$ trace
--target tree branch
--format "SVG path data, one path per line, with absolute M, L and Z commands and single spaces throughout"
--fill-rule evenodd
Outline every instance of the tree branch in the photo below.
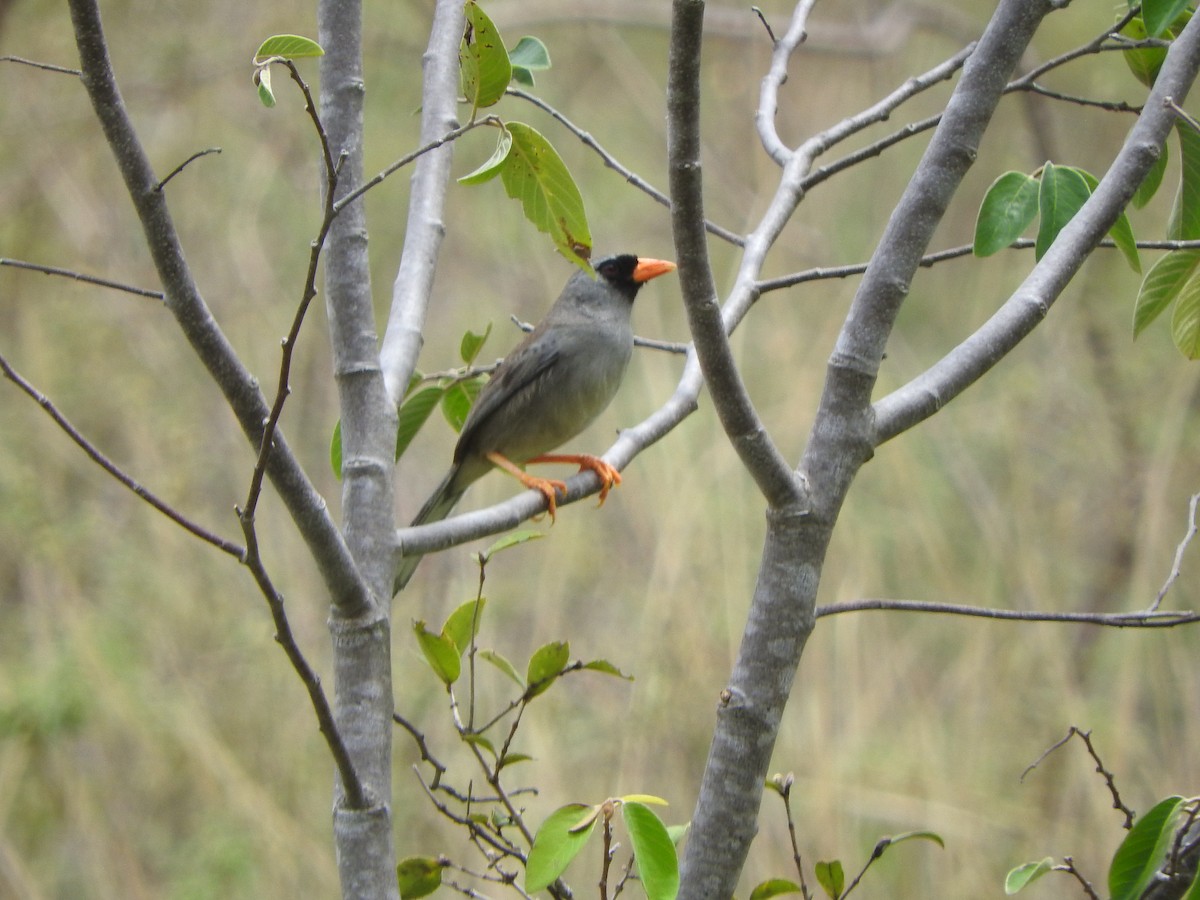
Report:
M 727 320 L 717 300 L 705 238 L 699 116 L 700 104 L 699 78 L 704 4 L 698 0 L 675 0 L 673 11 L 668 77 L 668 148 L 672 205 L 672 227 L 686 312 L 699 363 L 725 433 L 770 506 L 782 507 L 796 500 L 801 490 L 790 467 L 770 437 L 753 406 L 734 360 L 727 334 L 733 323 Z M 753 235 L 747 240 L 746 253 L 748 257 L 758 249 L 765 254 L 761 239 Z M 738 283 L 745 283 L 747 265 L 743 263 Z
M 81 60 L 82 80 L 101 124 L 143 228 L 149 252 L 164 288 L 166 303 L 196 353 L 224 395 L 250 443 L 259 447 L 269 410 L 253 376 L 241 363 L 201 296 L 188 267 L 162 191 L 128 115 L 114 77 L 95 0 L 70 0 L 70 9 Z M 280 432 L 268 463 L 268 474 L 306 542 L 335 604 L 351 608 L 369 603 L 369 595 L 322 497 L 308 480 Z
M 454 149 L 451 142 L 423 155 L 417 163 L 413 176 L 404 246 L 393 290 L 390 312 L 381 352 L 381 359 L 387 391 L 393 404 L 398 406 L 415 365 L 421 346 L 424 323 L 431 298 L 438 254 L 445 228 L 443 218 L 446 191 Z M 456 102 L 459 83 L 458 48 L 463 32 L 462 4 L 456 0 L 436 0 L 429 44 L 423 58 L 424 72 L 420 140 L 423 145 L 433 142 L 457 128 Z
M 1168 104 L 1185 98 L 1200 69 L 1200 22 L 1190 23 L 1172 45 L 1142 113 L 1098 187 L 1017 290 L 987 322 L 924 373 L 874 404 L 876 446 L 923 421 L 984 375 L 1041 322 L 1079 268 L 1114 223 L 1160 152 L 1177 115 Z

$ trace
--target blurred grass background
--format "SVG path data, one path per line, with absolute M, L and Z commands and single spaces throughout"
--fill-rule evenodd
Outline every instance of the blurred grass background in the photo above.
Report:
M 329 820 L 331 766 L 302 688 L 274 643 L 265 607 L 245 572 L 168 524 L 102 474 L 11 384 L 0 401 L 0 898 L 326 898 L 337 893 Z M 805 861 L 839 857 L 853 873 L 881 835 L 929 828 L 947 843 L 893 848 L 867 880 L 863 896 L 1000 897 L 1003 872 L 1026 859 L 1070 854 L 1097 885 L 1122 832 L 1102 783 L 1077 745 L 1057 753 L 1021 783 L 1019 773 L 1073 724 L 1090 729 L 1128 804 L 1143 811 L 1162 795 L 1197 791 L 1196 631 L 1134 632 L 868 612 L 821 620 L 806 650 L 774 765 L 796 773 L 795 810 Z M 901 596 L 1053 611 L 1145 607 L 1167 574 L 1197 479 L 1197 378 L 1159 327 L 1130 343 L 1131 301 L 1140 279 L 1113 252 L 1092 259 L 1041 328 L 990 376 L 921 428 L 883 447 L 855 483 L 824 573 L 821 602 Z M 762 505 L 703 398 L 700 411 L 636 461 L 601 512 L 584 503 L 565 511 L 546 539 L 499 556 L 490 567 L 485 642 L 520 664 L 543 642 L 569 637 L 576 657 L 609 659 L 637 680 L 575 676 L 532 706 L 516 743 L 537 760 L 511 771 L 541 789 L 526 800 L 533 823 L 560 804 L 638 791 L 665 796 L 671 823 L 690 815 L 720 691 L 738 642 L 761 545 Z M 103 7 L 125 97 L 160 173 L 202 147 L 221 146 L 170 183 L 171 206 L 201 287 L 234 344 L 271 390 L 317 220 L 315 147 L 297 95 L 285 85 L 276 111 L 259 107 L 250 82 L 250 57 L 261 38 L 280 31 L 316 35 L 312 5 L 121 1 Z M 6 268 L 0 271 L 0 350 L 123 468 L 200 521 L 232 537 L 253 459 L 229 413 L 157 303 Z M 134 217 L 82 90 L 73 78 L 6 63 L 0 70 L 0 253 L 156 288 Z M 536 90 L 650 182 L 665 189 L 665 30 L 638 17 L 618 25 L 548 14 L 577 6 L 495 3 L 491 9 L 510 46 L 525 32 L 544 38 L 556 64 Z M 497 323 L 485 358 L 502 355 L 517 337 L 507 318 L 537 319 L 570 271 L 494 185 L 451 189 L 445 241 L 422 366 L 453 365 L 462 329 Z M 818 6 L 814 39 L 795 60 L 780 108 L 781 133 L 792 142 L 861 108 L 954 51 L 991 8 L 971 1 L 877 54 L 863 46 L 875 16 L 905 8 L 864 3 Z M 801 453 L 833 338 L 856 284 L 846 279 L 766 295 L 733 340 L 757 405 L 789 459 Z M 715 33 L 706 48 L 705 129 L 709 216 L 736 231 L 754 223 L 778 178 L 753 134 L 753 112 L 770 45 L 750 11 L 740 33 Z M 865 260 L 924 145 L 919 138 L 812 191 L 770 261 L 770 274 Z M 937 245 L 969 242 L 977 201 L 1000 170 L 1033 169 L 1049 154 L 1101 174 L 1132 120 L 1057 103 L 1034 119 L 1020 97 L 1007 99 Z M 920 371 L 990 314 L 1033 262 L 1009 252 L 984 262 L 958 261 L 919 274 L 888 353 L 881 393 Z M 428 3 L 367 3 L 368 173 L 413 148 Z M 409 620 L 440 620 L 475 589 L 467 547 L 427 560 L 395 610 L 397 710 L 422 725 L 460 788 L 477 775 L 451 741 L 444 696 L 412 648 Z M 537 111 L 512 99 L 499 110 L 548 134 L 583 184 L 598 249 L 671 256 L 668 216 Z M 337 413 L 324 323 L 315 309 L 301 340 L 284 429 L 334 510 L 340 501 L 326 452 Z M 268 501 L 259 517 L 266 559 L 285 594 L 299 639 L 319 671 L 329 672 L 322 587 L 280 506 Z M 397 733 L 395 814 L 398 854 L 441 853 L 476 864 L 464 839 L 429 808 L 411 771 L 417 752 Z M 0 52 L 74 66 L 67 12 L 49 0 L 16 0 L 2 24 Z M 673 390 L 679 359 L 641 351 L 617 402 L 578 446 L 602 449 L 615 428 L 641 420 Z M 403 237 L 408 178 L 402 172 L 368 195 L 374 287 L 382 322 Z M 400 464 L 399 519 L 408 519 L 447 466 L 454 436 L 436 420 Z M 1077 63 L 1046 80 L 1067 92 L 1139 102 L 1138 85 L 1110 58 Z M 769 796 L 743 886 L 792 873 L 784 819 Z M 1049 18 L 1035 49 L 1045 59 L 1089 38 L 1109 20 L 1108 4 L 1078 4 Z M 641 293 L 634 324 L 647 337 L 686 338 L 676 285 L 663 278 Z M 944 85 L 854 145 L 939 109 Z M 457 148 L 457 174 L 489 155 L 492 135 L 474 132 Z M 1156 237 L 1171 200 L 1168 192 L 1149 211 L 1133 214 L 1140 237 Z M 509 481 L 492 477 L 471 490 L 468 507 L 511 495 Z M 1199 603 L 1191 561 L 1167 603 L 1187 609 Z M 718 284 L 731 283 L 737 254 L 714 242 Z M 1026 892 L 1032 897 L 1066 896 L 1074 887 L 1050 878 Z M 508 685 L 487 672 L 480 695 L 499 704 Z M 778 30 L 791 8 L 779 0 L 759 4 Z M 595 875 L 582 862 L 571 881 L 587 897 Z

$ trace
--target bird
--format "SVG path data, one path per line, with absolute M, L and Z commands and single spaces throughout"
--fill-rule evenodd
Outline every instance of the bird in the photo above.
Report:
M 599 458 L 588 454 L 554 454 L 550 452 L 581 433 L 610 403 L 619 387 L 633 352 L 632 305 L 643 283 L 676 269 L 674 262 L 621 254 L 600 259 L 593 264 L 594 277 L 581 269 L 573 273 L 545 317 L 505 358 L 480 391 L 460 431 L 451 468 L 412 522 L 413 526 L 439 521 L 448 516 L 470 485 L 496 467 L 514 476 L 526 487 L 543 493 L 552 522 L 556 516 L 557 492 L 566 493 L 566 482 L 532 476 L 521 468 L 528 463 L 572 463 L 601 477 L 600 504 L 621 480 L 617 469 Z M 402 556 L 393 587 L 396 593 L 405 588 L 422 556 Z

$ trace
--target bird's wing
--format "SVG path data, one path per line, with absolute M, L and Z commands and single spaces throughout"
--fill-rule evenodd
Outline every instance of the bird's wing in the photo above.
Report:
M 469 450 L 473 437 L 495 412 L 525 388 L 546 375 L 559 362 L 561 342 L 552 335 L 540 335 L 535 331 L 505 359 L 499 368 L 480 393 L 463 426 L 455 453 L 455 460 L 460 461 Z

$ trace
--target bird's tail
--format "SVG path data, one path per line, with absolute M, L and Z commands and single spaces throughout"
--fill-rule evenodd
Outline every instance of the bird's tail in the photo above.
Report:
M 426 502 L 410 525 L 415 526 L 440 521 L 447 516 L 465 493 L 465 488 L 453 484 L 459 468 L 455 467 L 446 476 Z M 395 579 L 393 593 L 399 593 L 407 584 L 423 557 L 419 555 L 402 557 Z

